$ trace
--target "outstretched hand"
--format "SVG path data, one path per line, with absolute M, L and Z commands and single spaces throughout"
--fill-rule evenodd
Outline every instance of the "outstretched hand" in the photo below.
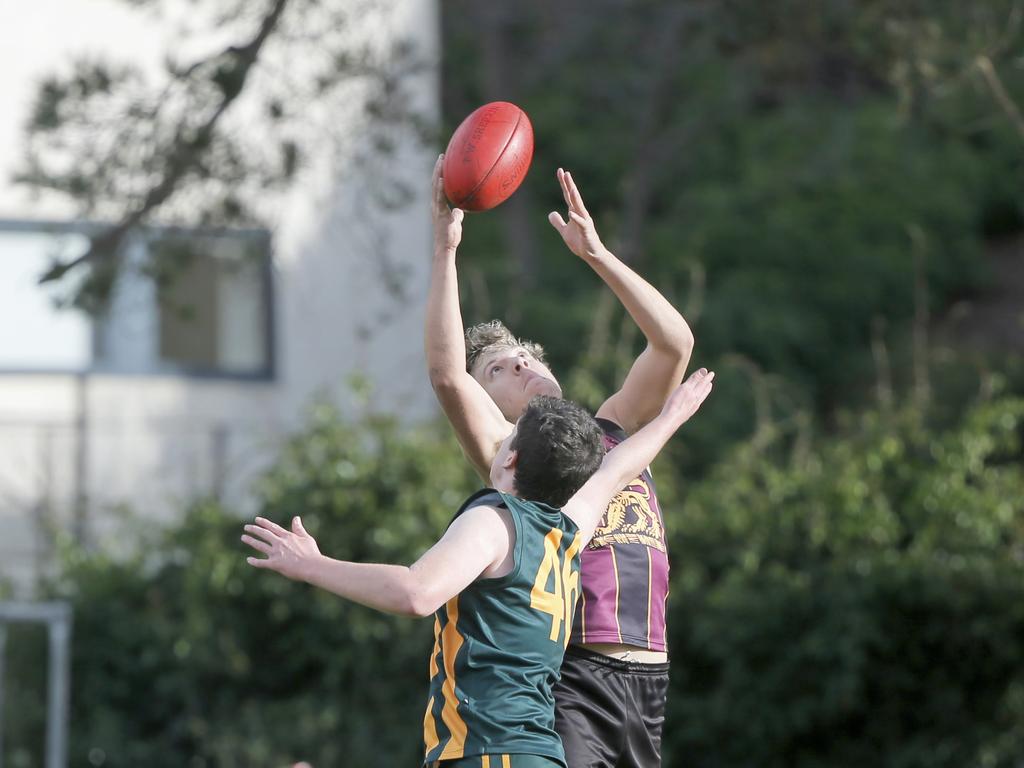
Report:
M 669 420 L 675 429 L 679 427 L 695 414 L 698 409 L 711 392 L 715 373 L 702 368 L 692 374 L 679 386 L 672 392 L 662 409 L 661 416 Z
M 434 227 L 434 241 L 435 253 L 450 250 L 454 251 L 461 242 L 464 212 L 458 208 L 453 209 L 449 207 L 444 191 L 443 172 L 444 154 L 438 157 L 433 173 L 433 204 L 432 208 Z
M 303 526 L 300 517 L 293 517 L 290 531 L 271 521 L 261 517 L 255 518 L 254 524 L 245 524 L 244 529 L 247 533 L 242 535 L 241 540 L 266 557 L 247 557 L 247 562 L 254 567 L 273 570 L 291 579 L 305 580 L 308 570 L 308 566 L 321 554 L 314 538 L 307 533 Z
M 568 222 L 557 212 L 549 213 L 548 220 L 562 238 L 569 249 L 580 258 L 596 258 L 606 251 L 599 237 L 593 220 L 584 205 L 582 197 L 569 172 L 559 168 L 556 174 L 567 205 Z

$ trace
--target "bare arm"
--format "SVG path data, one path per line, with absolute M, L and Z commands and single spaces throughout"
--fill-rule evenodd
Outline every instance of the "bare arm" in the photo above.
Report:
M 246 525 L 242 541 L 266 557 L 250 557 L 246 559 L 254 567 L 273 570 L 293 580 L 304 581 L 350 600 L 380 611 L 410 616 L 428 616 L 480 576 L 503 563 L 514 543 L 514 536 L 502 519 L 499 510 L 482 505 L 467 511 L 452 524 L 443 537 L 411 566 L 358 563 L 333 559 L 322 555 L 314 539 L 305 531 L 299 518 L 293 518 L 291 531 L 259 516 L 253 524 Z
M 600 240 L 593 221 L 570 174 L 559 168 L 557 174 L 568 208 L 568 223 L 556 212 L 549 213 L 549 220 L 569 248 L 595 271 L 618 298 L 646 338 L 648 345 L 634 363 L 620 390 L 611 396 L 598 410 L 597 416 L 613 420 L 631 434 L 657 415 L 666 399 L 682 379 L 691 356 L 694 340 L 691 330 L 679 312 L 651 285 L 611 253 Z
M 659 415 L 608 453 L 599 469 L 565 505 L 562 510 L 579 526 L 584 546 L 589 541 L 613 496 L 648 466 L 675 431 L 693 415 L 711 391 L 714 373 L 702 368 L 692 375 L 670 395 Z
M 434 250 L 425 324 L 425 351 L 431 385 L 468 459 L 483 479 L 487 481 L 491 462 L 500 443 L 513 429 L 484 389 L 466 370 L 466 355 L 464 331 L 459 299 L 456 260 L 456 250 L 461 239 L 463 212 L 459 209 L 449 209 L 443 192 L 442 157 L 438 158 L 433 177 Z

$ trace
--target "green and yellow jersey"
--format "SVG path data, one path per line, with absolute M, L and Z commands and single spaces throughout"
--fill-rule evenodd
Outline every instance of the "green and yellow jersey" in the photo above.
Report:
M 480 504 L 507 508 L 515 527 L 514 566 L 506 576 L 476 580 L 436 612 L 434 628 L 435 641 L 430 660 L 430 691 L 424 721 L 425 762 L 495 754 L 528 754 L 544 756 L 565 764 L 561 742 L 554 729 L 554 701 L 551 688 L 557 680 L 579 593 L 579 538 L 576 524 L 559 510 L 540 503 L 526 501 L 486 488 L 468 499 L 454 517 Z

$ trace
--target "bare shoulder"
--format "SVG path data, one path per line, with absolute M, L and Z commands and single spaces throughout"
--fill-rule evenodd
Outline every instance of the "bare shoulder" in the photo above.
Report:
M 496 504 L 480 504 L 472 507 L 460 515 L 452 524 L 449 530 L 475 531 L 483 535 L 501 534 L 511 526 L 514 531 L 511 513 L 505 508 Z
M 628 413 L 622 412 L 628 409 L 628 403 L 624 406 L 623 402 L 624 398 L 620 390 L 608 397 L 595 412 L 595 417 L 612 425 L 615 430 L 621 431 L 623 438 L 636 431 L 642 425 L 636 420 L 631 420 Z
M 462 514 L 449 529 L 450 534 L 460 522 L 464 528 L 455 535 L 465 535 L 474 548 L 486 554 L 490 562 L 481 575 L 485 578 L 493 578 L 504 575 L 509 571 L 514 560 L 514 551 L 516 540 L 515 524 L 511 512 L 502 506 L 485 504 L 473 507 Z

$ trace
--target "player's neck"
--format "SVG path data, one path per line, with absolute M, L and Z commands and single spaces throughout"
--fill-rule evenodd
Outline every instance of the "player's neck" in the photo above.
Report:
M 513 480 L 502 477 L 492 478 L 492 487 L 496 490 L 500 491 L 509 495 L 519 497 L 515 489 Z

